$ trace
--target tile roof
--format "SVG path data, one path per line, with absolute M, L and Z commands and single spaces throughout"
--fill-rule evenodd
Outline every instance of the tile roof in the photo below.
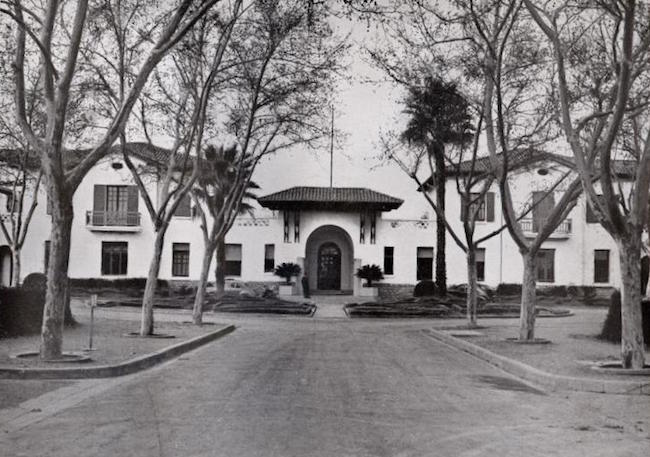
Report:
M 131 142 L 126 145 L 131 157 L 139 158 L 151 166 L 163 166 L 168 162 L 171 152 L 170 150 L 146 143 L 140 142 Z M 16 168 L 22 159 L 22 151 L 17 149 L 5 148 L 0 148 L 0 162 Z M 65 165 L 67 169 L 71 168 L 79 164 L 90 151 L 89 149 L 71 149 L 64 152 Z M 30 169 L 37 169 L 40 163 L 39 156 L 35 153 L 31 154 L 28 164 Z M 109 154 L 121 154 L 121 148 L 119 144 L 115 144 L 110 149 Z
M 363 208 L 386 211 L 398 208 L 402 204 L 403 200 L 367 188 L 347 187 L 303 187 L 294 187 L 258 198 L 258 202 L 264 207 L 271 209 L 343 209 Z

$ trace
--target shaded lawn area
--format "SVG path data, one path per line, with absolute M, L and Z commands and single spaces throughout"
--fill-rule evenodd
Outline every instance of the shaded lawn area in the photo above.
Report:
M 101 318 L 101 309 L 95 315 L 93 346 L 96 350 L 87 353 L 93 361 L 83 364 L 87 366 L 113 364 L 127 361 L 136 357 L 155 352 L 164 348 L 218 329 L 220 327 L 212 325 L 199 327 L 195 325 L 175 322 L 155 322 L 155 333 L 173 335 L 174 338 L 165 339 L 161 338 L 137 338 L 125 336 L 131 332 L 138 332 L 139 322 Z M 54 364 L 41 362 L 36 358 L 32 359 L 18 359 L 10 357 L 17 353 L 38 351 L 40 339 L 40 334 L 0 339 L 0 365 L 15 367 L 29 367 L 46 366 L 50 368 L 56 367 L 81 366 L 77 363 L 58 363 Z M 63 348 L 65 352 L 81 352 L 88 347 L 90 326 L 88 316 L 75 316 L 79 324 L 72 327 L 66 327 L 64 331 Z
M 418 317 L 435 318 L 461 318 L 466 316 L 466 308 L 464 302 L 454 297 L 423 297 L 419 298 L 408 298 L 391 301 L 370 302 L 349 304 L 345 306 L 345 312 L 351 317 L 400 318 Z M 519 303 L 479 303 L 477 313 L 479 317 L 519 317 L 520 307 Z M 541 317 L 556 317 L 570 315 L 570 311 L 562 308 L 538 306 L 537 315 Z

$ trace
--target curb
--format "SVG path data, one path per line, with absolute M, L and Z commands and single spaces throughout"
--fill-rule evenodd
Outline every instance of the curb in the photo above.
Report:
M 143 355 L 127 361 L 112 365 L 103 365 L 88 367 L 42 368 L 18 368 L 0 367 L 0 379 L 77 379 L 118 377 L 138 372 L 180 355 L 220 338 L 234 331 L 235 325 L 228 325 L 220 329 L 167 347 L 153 353 Z
M 457 349 L 483 360 L 490 364 L 527 381 L 534 383 L 551 391 L 565 390 L 614 394 L 643 395 L 650 395 L 650 381 L 622 381 L 574 377 L 554 374 L 543 371 L 521 362 L 494 353 L 481 347 L 434 329 L 424 331 L 431 337 Z

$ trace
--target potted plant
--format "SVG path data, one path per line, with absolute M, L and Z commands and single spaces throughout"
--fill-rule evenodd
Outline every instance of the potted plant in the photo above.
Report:
M 300 275 L 301 271 L 301 267 L 294 263 L 288 262 L 290 263 L 282 263 L 275 268 L 274 273 L 277 276 L 284 278 L 286 282 L 279 286 L 279 295 L 293 295 L 295 291 L 295 284 L 291 282 L 292 277 L 296 277 Z
M 374 297 L 378 296 L 378 288 L 372 286 L 372 281 L 378 281 L 384 278 L 382 270 L 378 265 L 374 264 L 370 265 L 366 264 L 359 268 L 356 273 L 356 276 L 362 279 L 366 279 L 366 282 L 360 290 L 359 292 L 361 296 L 369 296 Z

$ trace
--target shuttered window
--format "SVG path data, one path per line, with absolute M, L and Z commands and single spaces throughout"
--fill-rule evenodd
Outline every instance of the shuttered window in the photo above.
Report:
M 586 222 L 589 223 L 597 223 L 599 222 L 597 217 L 594 211 L 593 211 L 591 203 L 590 203 L 587 198 L 586 205 Z M 597 195 L 597 198 L 603 203 L 604 196 L 602 195 Z
M 470 197 L 473 203 L 471 203 L 469 209 L 471 215 L 477 207 L 475 221 L 493 222 L 495 219 L 495 196 L 494 192 L 487 192 L 483 197 L 478 193 L 472 193 Z M 467 213 L 461 200 L 461 221 L 467 221 Z
M 174 213 L 174 217 L 191 217 L 191 195 L 187 194 L 181 198 L 181 200 Z

